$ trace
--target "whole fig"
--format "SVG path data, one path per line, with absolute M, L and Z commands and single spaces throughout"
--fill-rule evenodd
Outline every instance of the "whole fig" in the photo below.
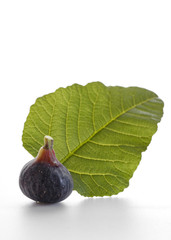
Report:
M 44 136 L 44 146 L 40 148 L 40 149 L 36 158 L 30 161 L 25 165 L 21 171 L 19 179 L 19 185 L 23 193 L 29 198 L 38 202 L 49 203 L 59 202 L 67 198 L 71 194 L 73 187 L 73 182 L 72 177 L 70 173 L 57 159 L 54 152 L 53 147 L 53 138 L 49 136 Z

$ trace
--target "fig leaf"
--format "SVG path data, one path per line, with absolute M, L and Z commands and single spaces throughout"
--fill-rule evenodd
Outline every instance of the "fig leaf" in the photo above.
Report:
M 141 153 L 145 151 L 151 140 L 152 136 L 157 130 L 157 123 L 160 122 L 163 112 L 163 102 L 156 94 L 151 91 L 137 87 L 130 87 L 126 88 L 117 86 L 111 86 L 107 87 L 99 82 L 93 82 L 83 86 L 75 84 L 66 88 L 58 88 L 55 92 L 39 97 L 31 107 L 25 123 L 22 138 L 25 149 L 35 157 L 43 143 L 44 136 L 49 135 L 53 137 L 54 141 L 54 148 L 58 160 L 71 172 L 74 182 L 74 189 L 84 196 L 92 197 L 93 196 L 109 196 L 117 194 L 125 189 L 129 185 L 129 181 L 137 167 L 141 159 Z

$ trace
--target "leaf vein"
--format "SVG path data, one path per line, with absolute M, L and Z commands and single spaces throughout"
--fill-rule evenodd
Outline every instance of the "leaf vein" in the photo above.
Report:
M 89 141 L 99 132 L 107 126 L 112 122 L 118 118 L 118 117 L 132 109 L 136 107 L 137 106 L 133 106 L 123 111 L 108 122 L 98 130 L 94 132 L 91 136 L 74 149 L 73 150 L 72 152 L 71 152 L 62 159 L 61 160 L 62 164 L 63 163 L 68 159 L 69 159 L 70 156 L 74 154 L 72 153 L 74 153 L 81 147 Z M 138 103 L 137 105 L 139 105 L 149 101 L 152 99 L 157 98 L 155 97 L 151 97 L 153 98 L 149 98 L 143 101 Z
M 49 134 L 51 137 L 52 127 L 52 123 L 55 111 L 54 111 L 56 106 L 56 102 L 57 102 L 55 97 L 55 100 L 53 101 L 55 101 L 53 105 L 53 108 L 50 120 L 49 127 Z
M 129 133 L 122 132 L 115 129 L 113 129 L 108 127 L 104 128 L 106 129 L 113 132 L 118 133 L 122 135 L 131 136 L 139 138 L 145 137 L 149 137 L 147 136 L 137 135 Z M 142 139 L 142 141 L 143 141 L 143 140 Z
M 46 122 L 40 115 L 37 111 L 32 109 L 31 111 L 32 113 L 36 113 L 36 114 L 43 123 L 49 127 L 49 123 Z
M 85 182 L 81 176 L 80 174 L 80 178 L 83 183 L 88 187 L 93 194 L 95 194 L 95 193 L 91 187 Z
M 107 179 L 105 176 L 103 176 L 106 182 L 111 186 L 115 193 L 116 189 L 119 191 L 121 190 L 116 186 L 112 185 Z
M 96 158 L 88 157 L 76 154 L 73 154 L 73 156 L 77 156 L 76 157 L 90 160 L 100 161 L 104 162 L 102 161 L 111 162 L 117 162 L 128 163 L 128 162 L 118 159 L 117 160 L 109 159 Z
M 97 186 L 98 187 L 99 187 L 105 191 L 107 194 L 108 192 L 105 188 L 98 184 L 96 180 L 94 179 L 92 175 L 90 176 L 93 181 Z

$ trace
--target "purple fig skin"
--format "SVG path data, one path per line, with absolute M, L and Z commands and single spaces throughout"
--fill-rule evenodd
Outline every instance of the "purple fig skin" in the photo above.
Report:
M 45 146 L 40 149 L 38 154 L 36 158 L 30 161 L 25 165 L 21 171 L 19 179 L 19 184 L 20 188 L 24 195 L 33 200 L 37 202 L 48 203 L 52 203 L 59 202 L 67 198 L 71 193 L 73 189 L 73 182 L 72 177 L 69 171 L 58 161 L 52 148 L 53 140 L 50 146 L 48 145 L 47 140 L 48 135 L 44 137 L 46 137 L 46 142 Z

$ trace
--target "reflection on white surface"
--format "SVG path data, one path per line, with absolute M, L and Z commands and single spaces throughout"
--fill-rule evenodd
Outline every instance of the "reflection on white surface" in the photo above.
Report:
M 6 239 L 29 240 L 39 239 L 43 240 L 48 239 L 91 239 L 106 239 L 110 237 L 110 239 L 122 239 L 131 240 L 135 239 L 142 240 L 160 239 L 171 240 L 171 234 L 169 226 L 171 223 L 170 217 L 169 219 L 171 209 L 166 207 L 164 208 L 135 206 L 135 203 L 127 199 L 111 198 L 86 198 L 75 204 L 67 204 L 70 202 L 65 201 L 61 203 L 48 205 L 32 203 L 27 204 L 14 211 L 16 216 L 11 215 L 9 222 L 10 230 L 6 228 Z M 11 221 L 13 218 L 13 224 Z

